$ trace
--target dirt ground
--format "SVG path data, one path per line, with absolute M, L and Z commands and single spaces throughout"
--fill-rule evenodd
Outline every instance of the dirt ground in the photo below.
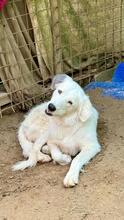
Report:
M 64 166 L 56 165 L 51 162 L 43 165 L 39 164 L 34 168 L 23 171 L 13 172 L 11 170 L 11 166 L 17 161 L 23 159 L 17 138 L 17 134 L 16 134 L 19 123 L 23 118 L 23 113 L 18 113 L 6 115 L 0 120 L 0 220 L 84 220 L 124 220 L 124 101 L 120 101 L 109 98 L 101 97 L 99 91 L 93 91 L 89 93 L 92 101 L 100 113 L 100 116 L 98 130 L 100 143 L 102 144 L 102 152 L 93 159 L 85 168 L 85 173 L 81 173 L 80 178 L 79 185 L 74 188 L 66 189 L 63 185 L 63 179 L 68 169 L 68 166 Z

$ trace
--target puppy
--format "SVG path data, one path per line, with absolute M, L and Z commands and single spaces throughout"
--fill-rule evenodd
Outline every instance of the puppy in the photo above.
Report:
M 56 75 L 53 79 L 51 87 L 54 91 L 51 99 L 49 102 L 41 104 L 31 110 L 22 123 L 19 129 L 18 134 L 19 141 L 22 148 L 24 157 L 29 157 L 26 161 L 19 162 L 13 166 L 13 170 L 22 170 L 28 167 L 36 166 L 37 161 L 48 162 L 52 159 L 56 162 L 61 165 L 65 165 L 71 162 L 70 168 L 64 179 L 64 183 L 65 187 L 70 187 L 74 186 L 78 184 L 80 169 L 86 164 L 98 153 L 100 152 L 101 148 L 97 138 L 97 126 L 98 114 L 96 110 L 92 105 L 90 101 L 88 96 L 84 93 L 83 89 L 70 77 L 64 74 L 59 74 L 61 75 Z M 72 161 L 72 156 L 75 156 L 73 160 Z M 44 154 L 46 153 L 51 155 Z

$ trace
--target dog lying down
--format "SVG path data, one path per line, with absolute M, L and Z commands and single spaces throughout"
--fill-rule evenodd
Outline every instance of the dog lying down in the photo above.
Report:
M 21 124 L 18 132 L 18 136 L 20 144 L 22 148 L 24 157 L 29 159 L 19 162 L 13 166 L 13 170 L 22 170 L 26 168 L 35 166 L 38 161 L 45 162 L 49 162 L 51 159 L 57 163 L 61 165 L 65 165 L 71 163 L 70 168 L 64 179 L 64 187 L 70 187 L 75 186 L 78 182 L 80 172 L 82 167 L 90 161 L 101 149 L 101 147 L 97 139 L 97 125 L 98 113 L 92 105 L 90 101 L 88 96 L 84 93 L 83 89 L 70 77 L 64 74 L 59 74 L 54 77 L 52 83 L 51 87 L 54 91 L 51 99 L 49 102 L 43 103 L 38 106 L 33 108 L 27 115 L 24 120 Z M 72 156 L 75 156 L 73 160 L 72 161 Z

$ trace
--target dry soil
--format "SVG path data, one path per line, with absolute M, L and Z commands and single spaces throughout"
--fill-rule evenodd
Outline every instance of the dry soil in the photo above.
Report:
M 23 171 L 13 172 L 11 171 L 11 167 L 15 162 L 23 159 L 17 138 L 17 129 L 23 118 L 23 113 L 7 114 L 0 120 L 0 220 L 84 220 L 124 220 L 124 101 L 115 100 L 101 96 L 98 90 L 89 93 L 92 101 L 100 113 L 100 116 L 98 128 L 99 140 L 102 146 L 102 150 L 100 154 L 95 157 L 85 168 L 85 173 L 81 173 L 80 178 L 79 185 L 74 188 L 66 189 L 63 185 L 63 179 L 69 167 L 65 166 L 56 165 L 52 163 L 44 164 L 43 165 L 39 164 L 34 168 Z

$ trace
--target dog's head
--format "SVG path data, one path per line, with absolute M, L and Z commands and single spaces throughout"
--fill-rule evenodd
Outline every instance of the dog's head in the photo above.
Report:
M 86 95 L 81 87 L 70 77 L 65 74 L 58 74 L 60 75 L 56 75 L 53 79 L 51 87 L 54 91 L 51 99 L 48 103 L 46 111 L 45 111 L 47 115 L 54 116 L 62 117 L 65 116 L 70 115 L 76 112 L 78 115 L 81 121 L 85 121 L 91 116 L 92 112 L 92 106 L 89 99 Z

